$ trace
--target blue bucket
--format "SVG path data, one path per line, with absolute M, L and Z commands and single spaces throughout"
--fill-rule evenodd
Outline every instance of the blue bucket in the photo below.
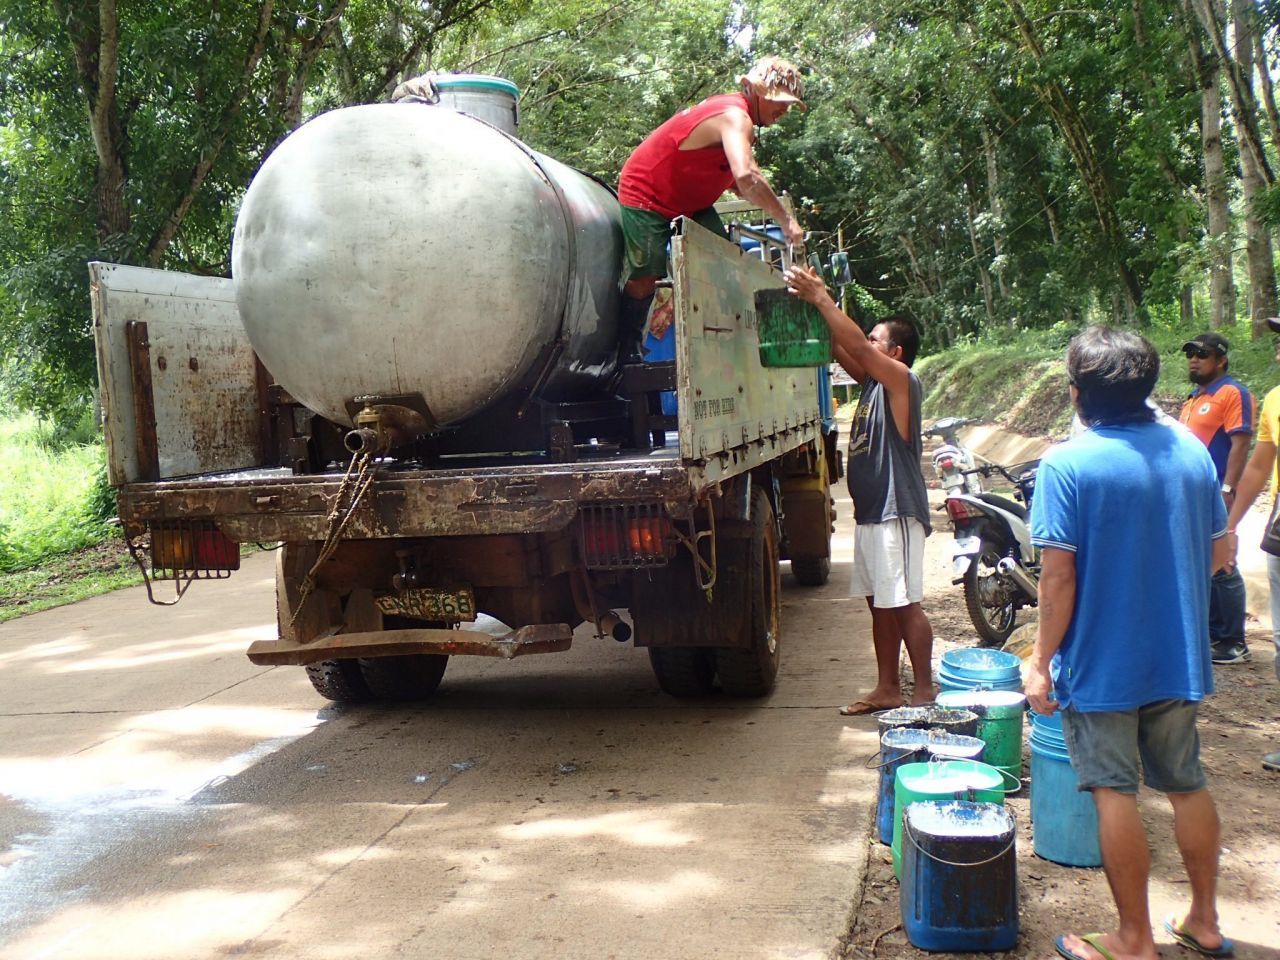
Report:
M 900 906 L 904 928 L 911 943 L 921 950 L 948 952 L 985 952 L 1013 949 L 1018 936 L 1016 857 L 1016 825 L 1011 813 L 1001 803 L 952 801 L 912 803 L 905 812 L 903 866 L 900 888 Z
M 894 787 L 896 770 L 904 763 L 929 760 L 929 758 L 946 759 L 981 760 L 985 745 L 984 741 L 973 737 L 950 734 L 943 730 L 925 730 L 902 727 L 887 730 L 882 736 L 879 757 L 879 781 L 876 820 L 877 835 L 880 842 L 887 845 L 892 843 L 895 810 Z
M 981 683 L 1004 683 L 1014 679 L 1020 679 L 1021 661 L 1016 655 L 1005 651 L 973 648 L 946 651 L 941 658 L 940 671 L 958 680 L 970 680 Z
M 1078 781 L 1073 771 L 1062 730 L 1061 714 L 1048 715 L 1032 714 L 1030 742 L 1031 814 L 1033 829 L 1033 850 L 1038 857 L 1066 866 L 1097 867 L 1103 865 L 1098 836 L 1097 812 L 1091 793 L 1078 791 Z

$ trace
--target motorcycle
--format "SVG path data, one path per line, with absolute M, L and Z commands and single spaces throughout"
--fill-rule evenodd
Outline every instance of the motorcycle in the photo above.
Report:
M 998 473 L 1015 486 L 1014 500 L 988 491 L 975 494 L 959 491 L 949 494 L 944 506 L 956 533 L 953 551 L 953 584 L 962 584 L 966 609 L 980 637 L 980 647 L 1000 647 L 1014 630 L 1019 608 L 1038 606 L 1039 550 L 1031 544 L 1028 519 L 1039 461 L 1035 460 L 1008 469 L 997 464 L 985 464 L 968 471 L 989 479 Z
M 975 456 L 958 438 L 958 431 L 961 427 L 980 422 L 976 419 L 948 417 L 937 421 L 922 433 L 926 436 L 938 437 L 942 441 L 932 454 L 932 462 L 935 475 L 947 496 L 960 492 L 978 495 L 984 489 L 976 469 Z

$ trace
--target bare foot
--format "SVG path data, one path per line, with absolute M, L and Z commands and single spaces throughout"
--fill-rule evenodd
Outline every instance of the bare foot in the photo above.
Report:
M 932 685 L 922 687 L 917 685 L 913 691 L 911 702 L 911 706 L 920 706 L 934 703 L 937 695 L 937 688 Z

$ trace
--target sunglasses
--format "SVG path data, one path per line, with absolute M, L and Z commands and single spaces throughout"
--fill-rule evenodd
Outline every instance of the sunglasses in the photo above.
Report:
M 1194 357 L 1198 359 L 1204 360 L 1216 355 L 1214 351 L 1203 349 L 1188 349 L 1183 352 L 1188 360 Z

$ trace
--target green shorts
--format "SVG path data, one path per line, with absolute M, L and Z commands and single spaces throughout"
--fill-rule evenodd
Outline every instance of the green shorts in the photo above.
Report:
M 671 233 L 669 218 L 660 213 L 622 205 L 621 210 L 621 221 L 624 243 L 624 259 L 623 278 L 624 282 L 637 277 L 665 277 L 668 272 L 668 245 Z M 698 224 L 723 236 L 725 227 L 715 208 L 707 208 L 689 216 Z

